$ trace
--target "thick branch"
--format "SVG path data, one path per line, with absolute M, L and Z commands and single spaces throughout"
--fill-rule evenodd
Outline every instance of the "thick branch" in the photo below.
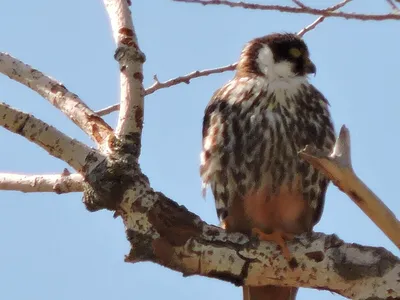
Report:
M 146 177 L 129 169 L 134 180 L 128 180 L 124 183 L 135 182 L 117 197 L 122 200 L 116 213 L 122 217 L 125 225 L 128 239 L 133 247 L 126 258 L 126 262 L 152 261 L 182 273 L 186 276 L 197 274 L 230 282 L 236 285 L 246 285 L 257 286 L 269 284 L 283 286 L 309 287 L 333 291 L 349 298 L 358 299 L 389 299 L 389 297 L 400 297 L 400 260 L 383 248 L 367 247 L 355 244 L 346 244 L 335 236 L 316 233 L 300 236 L 287 244 L 294 258 L 289 264 L 282 255 L 277 245 L 256 240 L 249 240 L 247 236 L 237 233 L 228 234 L 220 228 L 204 223 L 199 218 L 160 193 L 152 191 Z M 117 184 L 109 182 L 109 188 L 115 196 Z M 93 174 L 95 178 L 99 178 L 98 174 Z M 118 181 L 118 186 L 125 185 Z
M 0 173 L 0 190 L 18 191 L 26 193 L 35 192 L 54 192 L 58 194 L 68 193 L 75 192 L 83 192 L 83 187 L 82 185 L 83 181 L 83 177 L 79 174 L 67 174 L 65 173 L 58 175 L 29 175 L 5 173 Z
M 335 17 L 349 19 L 353 19 L 365 21 L 373 21 L 396 20 L 400 20 L 400 15 L 391 13 L 387 14 L 378 15 L 372 14 L 348 13 L 342 12 L 335 12 L 328 9 L 318 9 L 307 6 L 296 7 L 277 5 L 267 5 L 251 3 L 241 2 L 235 2 L 223 0 L 173 0 L 177 2 L 195 3 L 205 5 L 223 5 L 231 7 L 238 7 L 246 9 L 259 10 L 268 10 L 284 12 L 289 13 L 294 13 L 305 14 L 318 15 L 328 17 Z
M 88 167 L 88 163 L 92 164 L 93 160 L 97 160 L 102 157 L 95 151 L 89 148 L 89 147 L 78 141 L 69 137 L 55 128 L 29 114 L 17 110 L 4 103 L 0 103 L 0 125 L 10 131 L 18 134 L 26 138 L 45 150 L 51 155 L 64 161 L 79 172 L 85 171 Z
M 132 247 L 130 253 L 126 258 L 126 262 L 151 261 L 181 272 L 185 276 L 197 274 L 231 282 L 237 285 L 249 285 L 254 286 L 269 285 L 309 287 L 334 291 L 346 297 L 356 299 L 386 299 L 400 297 L 400 260 L 383 248 L 367 247 L 355 244 L 346 244 L 335 236 L 316 233 L 299 236 L 288 243 L 289 249 L 294 258 L 289 264 L 276 244 L 258 241 L 255 237 L 249 240 L 247 236 L 237 233 L 228 234 L 221 228 L 206 224 L 197 216 L 160 193 L 153 191 L 146 176 L 141 173 L 139 164 L 125 164 L 131 154 L 127 153 L 119 157 L 115 157 L 106 163 L 100 165 L 85 177 L 86 186 L 84 196 L 84 202 L 90 210 L 106 209 L 115 210 L 115 216 L 121 216 L 124 222 L 128 239 Z M 116 149 L 115 153 L 121 153 L 125 150 L 122 144 L 120 150 Z
M 136 34 L 134 29 L 129 5 L 127 0 L 104 0 L 105 5 L 110 19 L 114 39 L 117 45 L 117 49 L 115 54 L 115 58 L 118 62 L 120 67 L 120 85 L 121 91 L 119 120 L 116 130 L 116 135 L 120 137 L 124 136 L 124 139 L 128 138 L 128 142 L 140 144 L 140 139 L 143 123 L 144 90 L 143 85 L 143 64 L 145 60 L 145 56 L 140 50 Z M 128 136 L 135 136 L 134 140 L 130 142 Z
M 23 84 L 39 94 L 60 110 L 86 133 L 96 142 L 100 145 L 112 132 L 112 128 L 101 118 L 92 111 L 77 95 L 72 93 L 61 83 L 53 79 L 39 71 L 11 56 L 5 53 L 0 53 L 0 72 L 17 81 Z
M 336 142 L 334 150 L 332 154 L 328 153 L 322 153 L 310 147 L 306 147 L 300 154 L 301 157 L 320 170 L 329 178 L 331 179 L 336 186 L 350 197 L 386 235 L 393 241 L 396 246 L 400 249 L 400 223 L 395 216 L 390 210 L 357 176 L 354 172 L 351 162 L 350 145 L 350 135 L 348 129 L 344 126 L 342 126 L 339 137 Z

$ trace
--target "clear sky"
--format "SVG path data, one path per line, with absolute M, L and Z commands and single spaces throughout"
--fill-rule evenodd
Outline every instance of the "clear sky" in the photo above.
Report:
M 241 290 L 230 284 L 197 276 L 184 278 L 178 273 L 151 263 L 129 264 L 122 262 L 129 249 L 121 219 L 113 220 L 111 212 L 88 213 L 81 202 L 81 195 L 26 194 L 0 191 L 0 299 L 68 300 L 93 299 L 104 300 L 124 298 L 133 299 L 241 299 Z M 357 173 L 400 219 L 399 182 L 400 160 L 398 155 L 399 137 L 400 21 L 366 22 L 338 19 L 329 19 L 304 37 L 319 73 L 310 80 L 328 97 L 337 132 L 343 123 L 351 130 L 353 164 Z M 113 56 L 115 50 L 107 17 L 102 2 L 76 0 L 64 1 L 37 0 L 33 1 L 2 1 L 0 12 L 0 31 L 1 49 L 61 81 L 95 110 L 115 103 L 118 98 L 118 68 Z M 296 32 L 313 21 L 315 16 L 288 14 L 176 3 L 168 0 L 132 1 L 133 18 L 140 44 L 147 57 L 145 65 L 145 86 L 151 85 L 154 73 L 164 80 L 200 69 L 217 67 L 235 62 L 244 44 L 250 39 L 276 31 Z M 145 99 L 145 122 L 141 163 L 153 186 L 211 223 L 217 222 L 212 195 L 208 193 L 206 201 L 202 199 L 199 174 L 199 155 L 201 143 L 201 126 L 204 109 L 214 91 L 233 76 L 232 72 L 202 78 L 165 90 L 161 90 Z M 384 247 L 399 255 L 399 251 L 347 196 L 331 185 L 328 191 L 325 212 L 315 230 L 337 234 L 346 241 Z M 39 173 L 60 173 L 66 165 L 20 137 L 0 128 L 0 172 Z M 0 76 L 0 100 L 42 119 L 81 141 L 89 142 L 88 138 L 69 120 L 38 95 L 4 76 Z M 345 10 L 381 13 L 389 11 L 388 5 L 383 1 L 355 1 Z M 341 299 L 331 293 L 301 289 L 298 299 Z M 310 0 L 307 4 L 322 8 L 335 2 Z M 117 114 L 113 113 L 106 118 L 114 127 Z M 274 0 L 258 1 L 272 4 Z M 280 2 L 290 5 L 290 0 Z

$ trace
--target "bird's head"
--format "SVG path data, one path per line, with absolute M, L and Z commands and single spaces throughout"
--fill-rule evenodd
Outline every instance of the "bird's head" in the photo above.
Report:
M 310 59 L 308 49 L 302 38 L 295 34 L 286 34 L 275 33 L 263 37 L 257 38 L 249 42 L 243 49 L 237 68 L 238 74 L 245 75 L 253 74 L 263 76 L 270 78 L 281 78 L 283 79 L 297 77 L 305 77 L 311 73 L 316 73 L 316 68 Z

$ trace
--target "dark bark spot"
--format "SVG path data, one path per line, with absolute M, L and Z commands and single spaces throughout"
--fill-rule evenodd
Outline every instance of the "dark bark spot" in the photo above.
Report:
M 212 228 L 211 226 L 206 230 L 205 234 L 206 232 L 206 235 L 213 236 L 211 237 L 219 236 L 220 232 L 221 231 L 217 228 Z
M 215 278 L 232 283 L 233 284 L 236 286 L 242 286 L 244 282 L 242 277 L 240 276 L 236 276 L 228 272 L 218 271 L 213 270 L 208 273 L 207 276 L 211 278 Z
M 323 252 L 319 251 L 314 251 L 316 252 L 309 252 L 304 254 L 310 259 L 315 261 L 316 262 L 321 262 L 324 258 L 325 257 Z
M 363 201 L 361 197 L 354 191 L 350 191 L 349 194 L 349 195 L 354 201 L 358 203 L 362 203 Z
M 143 74 L 140 72 L 135 72 L 133 75 L 133 77 L 141 82 L 143 81 Z
M 337 248 L 344 244 L 344 243 L 337 235 L 333 234 L 333 235 L 328 236 L 325 240 L 324 248 L 325 250 L 333 248 Z M 315 237 L 318 238 L 318 236 Z
M 129 254 L 125 258 L 125 262 L 133 262 L 131 263 L 142 261 L 150 261 L 155 260 L 153 249 L 153 241 L 151 237 L 128 229 L 126 232 L 127 238 L 131 245 L 131 249 Z
M 132 204 L 131 209 L 133 212 L 139 212 L 143 213 L 147 212 L 147 208 L 144 207 L 142 203 L 143 202 L 143 198 L 142 197 L 138 197 Z
M 16 127 L 15 133 L 22 135 L 24 129 L 27 122 L 28 122 L 29 118 L 28 116 L 24 121 L 24 122 L 21 123 L 17 129 Z
M 63 96 L 67 93 L 67 90 L 65 86 L 61 84 L 53 84 L 51 88 L 51 92 L 55 94 L 57 93 L 61 93 L 62 97 Z
M 129 46 L 134 46 L 134 43 L 131 37 L 124 37 L 126 38 L 122 38 L 120 42 L 122 44 Z
M 164 238 L 158 238 L 152 242 L 152 246 L 154 254 L 155 255 L 158 262 L 166 266 L 170 266 L 174 252 L 174 250 L 171 244 Z
M 398 259 L 392 254 L 383 248 L 375 248 L 363 246 L 357 244 L 353 244 L 353 247 L 356 247 L 360 253 L 367 252 L 371 254 L 375 261 L 375 258 L 380 258 L 379 262 L 374 261 L 371 263 L 365 262 L 362 264 L 354 263 L 353 261 L 349 260 L 346 254 L 346 249 L 333 249 L 333 266 L 338 274 L 343 278 L 348 281 L 353 280 L 359 280 L 363 278 L 374 277 L 382 277 L 389 271 L 398 263 Z
M 121 34 L 125 34 L 124 35 L 132 37 L 134 34 L 132 30 L 128 28 L 124 27 L 118 30 L 120 31 L 117 31 Z
M 158 192 L 158 194 L 161 198 L 148 213 L 149 220 L 155 228 L 161 237 L 165 238 L 173 246 L 182 246 L 191 238 L 198 237 L 202 232 L 202 228 L 195 223 L 200 219 L 195 214 L 191 213 L 183 206 L 181 206 L 174 202 L 167 201 L 165 196 Z
M 136 123 L 138 128 L 142 129 L 143 125 L 143 109 L 141 107 L 137 107 L 135 113 L 135 121 Z
M 288 263 L 290 268 L 292 269 L 296 269 L 299 265 L 299 264 L 295 258 L 292 258 Z

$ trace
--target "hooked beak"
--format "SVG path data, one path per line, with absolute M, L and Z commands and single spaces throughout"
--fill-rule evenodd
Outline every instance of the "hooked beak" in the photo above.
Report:
M 308 58 L 307 57 L 305 64 L 305 71 L 308 75 L 309 74 L 313 73 L 315 76 L 316 72 L 316 67 L 312 61 Z

